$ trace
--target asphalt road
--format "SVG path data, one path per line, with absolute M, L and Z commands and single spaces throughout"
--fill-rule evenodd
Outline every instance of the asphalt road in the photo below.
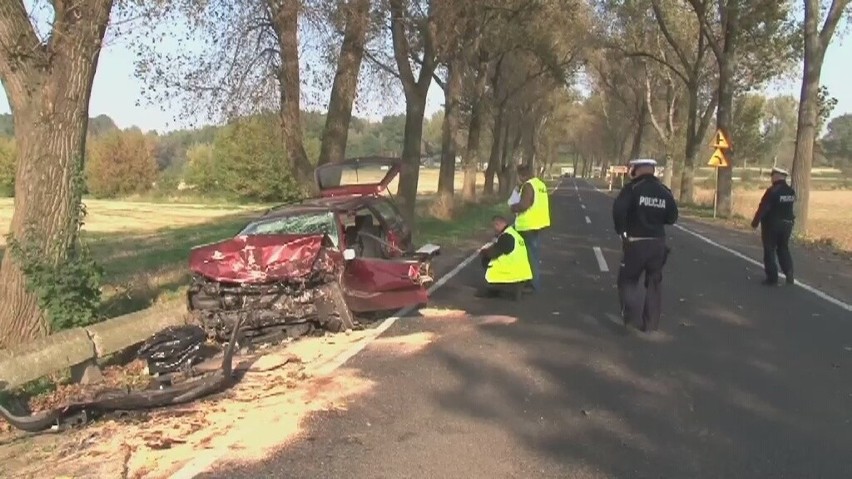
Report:
M 431 307 L 465 310 L 467 316 L 459 318 L 411 317 L 396 322 L 384 336 L 432 332 L 436 339 L 427 347 L 406 356 L 370 346 L 346 364 L 377 383 L 368 395 L 352 400 L 346 411 L 323 414 L 310 419 L 305 435 L 264 462 L 230 469 L 222 466 L 201 477 L 222 478 L 684 478 L 852 478 L 852 313 L 800 287 L 761 287 L 761 268 L 679 229 L 669 229 L 672 252 L 664 275 L 663 335 L 654 339 L 627 333 L 620 325 L 614 284 L 621 252 L 611 227 L 611 199 L 581 181 L 565 180 L 553 195 L 554 225 L 543 241 L 543 292 L 519 303 L 472 298 L 473 289 L 482 276 L 476 261 L 434 294 Z M 820 269 L 797 251 L 801 279 L 816 286 Z M 852 303 L 852 281 L 833 286 L 839 300 Z

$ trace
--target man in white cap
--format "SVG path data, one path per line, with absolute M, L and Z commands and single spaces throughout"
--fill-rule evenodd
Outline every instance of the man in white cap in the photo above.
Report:
M 776 264 L 776 255 L 786 279 L 786 284 L 794 285 L 793 264 L 789 248 L 789 244 L 792 233 L 795 218 L 793 209 L 796 198 L 795 190 L 787 184 L 788 171 L 775 167 L 771 171 L 771 186 L 765 191 L 751 224 L 754 229 L 760 224 L 761 228 L 761 236 L 764 253 L 763 259 L 766 278 L 763 285 L 774 286 L 778 285 L 778 264 Z
M 673 225 L 678 219 L 678 207 L 670 190 L 654 175 L 656 163 L 654 159 L 638 159 L 630 162 L 629 174 L 632 180 L 622 188 L 614 203 L 612 213 L 615 229 L 623 243 L 623 257 L 618 276 L 617 282 L 624 324 L 636 326 L 643 332 L 652 332 L 658 330 L 662 305 L 662 273 L 669 251 L 665 236 L 665 225 Z M 644 285 L 640 285 L 640 278 L 644 272 Z

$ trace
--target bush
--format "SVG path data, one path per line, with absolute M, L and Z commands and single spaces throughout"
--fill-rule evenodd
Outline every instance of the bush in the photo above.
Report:
M 187 182 L 195 187 L 199 192 L 217 195 L 232 195 L 249 200 L 262 201 L 281 201 L 296 198 L 299 194 L 299 188 L 290 174 L 279 126 L 273 118 L 253 117 L 226 126 L 217 135 L 212 146 L 208 145 L 195 145 L 187 154 Z
M 47 320 L 52 331 L 56 331 L 91 324 L 97 321 L 101 298 L 101 282 L 103 271 L 81 239 L 80 234 L 86 213 L 85 207 L 81 202 L 71 216 L 73 222 L 69 240 L 63 251 L 52 250 L 43 246 L 50 243 L 44 240 L 43 233 L 31 227 L 27 227 L 22 237 L 17 238 L 9 234 L 7 240 L 9 251 L 21 269 L 25 277 L 28 291 L 36 296 L 39 308 Z M 78 174 L 74 179 L 74 188 L 79 192 L 84 188 L 82 175 Z
M 14 139 L 10 138 L 0 138 L 0 196 L 14 196 L 14 189 L 16 169 L 16 151 Z
M 88 191 L 96 197 L 114 197 L 142 193 L 150 190 L 157 177 L 158 168 L 154 152 L 154 141 L 137 129 L 123 131 L 115 131 L 98 138 L 89 140 L 88 153 L 85 167 Z

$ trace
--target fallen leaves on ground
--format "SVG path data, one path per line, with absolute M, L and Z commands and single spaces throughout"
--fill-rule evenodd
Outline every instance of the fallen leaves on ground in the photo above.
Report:
M 96 423 L 82 429 L 59 434 L 28 437 L 24 439 L 0 441 L 0 463 L 6 473 L 23 478 L 68 476 L 78 478 L 93 477 L 166 478 L 191 461 L 210 461 L 214 459 L 238 456 L 243 461 L 260 461 L 298 435 L 303 420 L 313 412 L 343 409 L 350 397 L 368 392 L 373 383 L 351 369 L 338 369 L 333 375 L 314 377 L 313 371 L 364 338 L 366 333 L 360 331 L 316 338 L 304 338 L 271 351 L 256 361 L 237 385 L 216 397 L 181 406 L 148 412 L 144 420 L 114 420 Z

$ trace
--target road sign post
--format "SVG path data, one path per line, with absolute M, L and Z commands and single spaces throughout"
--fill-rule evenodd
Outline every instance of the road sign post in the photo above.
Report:
M 725 154 L 725 151 L 731 148 L 731 144 L 721 129 L 717 129 L 713 143 L 710 145 L 715 149 L 707 165 L 714 167 L 715 171 L 714 203 L 713 216 L 714 220 L 717 217 L 719 168 L 729 167 L 729 163 Z
M 617 166 L 609 166 L 609 191 L 612 191 L 612 188 L 615 175 L 619 175 L 620 179 L 621 187 L 623 188 L 625 181 L 624 175 L 628 174 L 628 166 L 619 165 Z

